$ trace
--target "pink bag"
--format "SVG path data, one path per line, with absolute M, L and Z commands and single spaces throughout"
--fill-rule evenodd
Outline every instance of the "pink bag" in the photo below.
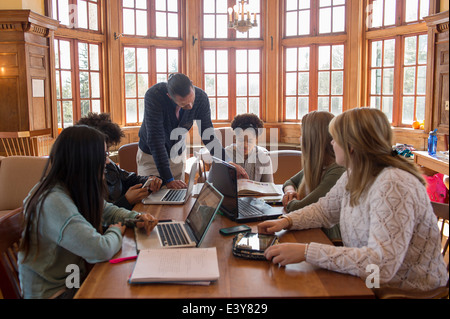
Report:
M 431 201 L 436 202 L 443 203 L 447 202 L 448 191 L 443 181 L 443 174 L 439 173 L 436 174 L 432 176 L 428 176 L 424 175 L 424 177 L 427 183 L 427 192 L 429 196 Z

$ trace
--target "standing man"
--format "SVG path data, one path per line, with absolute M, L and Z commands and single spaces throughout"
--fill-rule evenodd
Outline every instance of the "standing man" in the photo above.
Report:
M 157 83 L 147 90 L 145 97 L 145 108 L 143 121 L 139 133 L 140 141 L 137 155 L 138 175 L 153 175 L 160 176 L 169 188 L 185 188 L 184 175 L 186 152 L 186 135 L 193 125 L 193 121 L 197 120 L 201 139 L 212 155 L 225 160 L 225 152 L 221 144 L 214 134 L 211 118 L 209 100 L 207 94 L 200 88 L 194 87 L 190 79 L 185 74 L 178 73 L 169 75 L 168 82 Z

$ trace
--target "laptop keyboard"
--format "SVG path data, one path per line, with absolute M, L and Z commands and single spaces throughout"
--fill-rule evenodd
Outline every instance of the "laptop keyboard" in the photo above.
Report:
M 162 223 L 157 225 L 159 234 L 161 238 L 163 245 L 166 246 L 184 245 L 189 244 L 189 242 L 186 237 L 184 233 L 181 225 L 177 223 Z
M 249 204 L 250 203 L 244 201 L 238 200 L 238 204 L 239 214 L 243 216 L 257 216 L 262 214 L 262 212 L 253 206 Z
M 183 201 L 186 195 L 187 189 L 178 189 L 176 190 L 172 189 L 168 191 L 161 200 L 164 201 L 172 201 L 170 202 L 177 201 Z

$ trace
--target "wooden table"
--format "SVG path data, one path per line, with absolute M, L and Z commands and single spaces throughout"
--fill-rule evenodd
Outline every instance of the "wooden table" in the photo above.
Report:
M 321 269 L 306 262 L 280 267 L 267 261 L 258 261 L 241 259 L 232 255 L 232 242 L 233 236 L 224 236 L 218 233 L 220 228 L 237 225 L 222 215 L 216 215 L 201 247 L 216 247 L 218 256 L 220 277 L 218 281 L 208 286 L 202 286 L 163 284 L 130 285 L 127 281 L 134 267 L 135 261 L 128 261 L 117 264 L 111 264 L 107 262 L 100 263 L 95 265 L 77 293 L 76 298 L 175 298 L 179 299 L 188 298 L 337 298 L 374 298 L 372 291 L 366 287 L 365 283 L 361 278 Z M 184 205 L 136 205 L 135 210 L 141 212 L 149 212 L 159 219 L 165 219 L 184 220 L 194 202 L 192 198 Z M 320 229 L 280 232 L 281 242 L 310 242 L 331 243 Z M 133 230 L 127 229 L 124 238 L 122 248 L 114 258 L 124 257 L 136 254 L 136 249 Z M 249 223 L 253 231 L 257 230 L 257 223 Z
M 427 151 L 415 151 L 413 152 L 414 156 L 414 162 L 419 165 L 427 168 L 433 171 L 444 174 L 445 175 L 449 175 L 449 162 L 430 156 Z

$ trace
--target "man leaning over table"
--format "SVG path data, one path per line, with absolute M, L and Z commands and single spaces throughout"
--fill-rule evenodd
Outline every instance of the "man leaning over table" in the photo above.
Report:
M 209 98 L 203 90 L 193 85 L 191 80 L 185 75 L 181 73 L 170 74 L 168 81 L 155 84 L 146 91 L 144 117 L 139 133 L 139 148 L 137 154 L 138 175 L 156 175 L 161 177 L 168 188 L 185 188 L 184 175 L 186 152 L 186 135 L 196 119 L 202 141 L 212 155 L 221 159 L 227 160 L 224 149 L 214 133 L 211 118 Z M 230 163 L 236 167 L 238 178 L 248 178 L 244 170 L 234 163 Z

